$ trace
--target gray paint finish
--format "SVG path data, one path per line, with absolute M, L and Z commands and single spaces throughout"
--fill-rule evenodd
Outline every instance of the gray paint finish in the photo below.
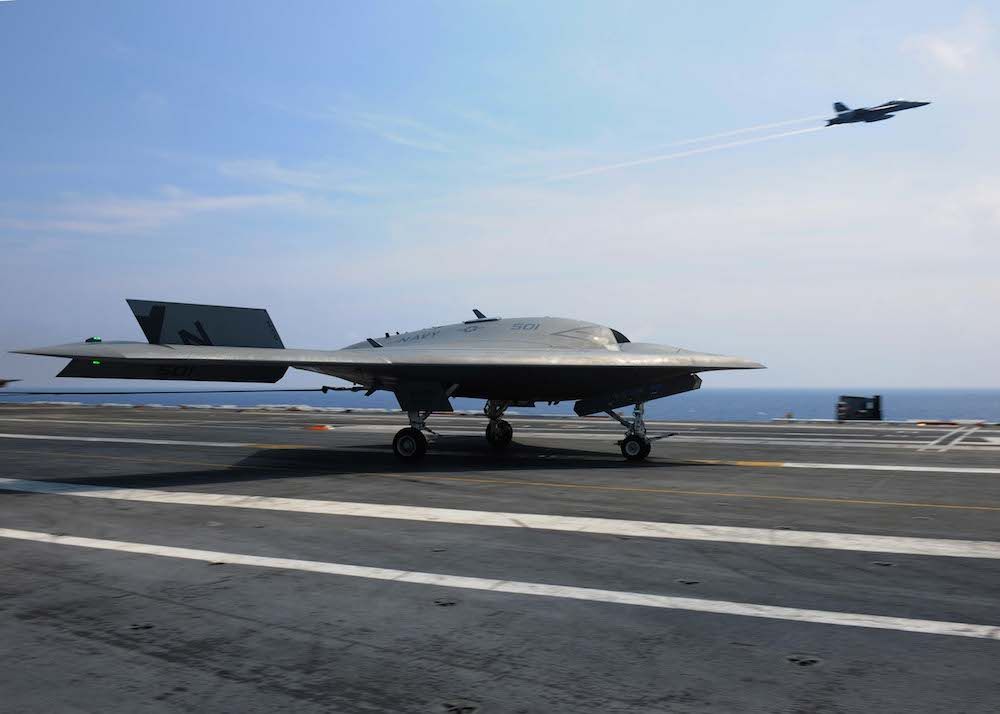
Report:
M 651 386 L 683 375 L 715 370 L 763 368 L 759 363 L 741 358 L 698 352 L 667 345 L 620 342 L 615 330 L 589 322 L 553 317 L 479 319 L 366 340 L 338 350 L 305 350 L 231 344 L 149 344 L 130 342 L 79 343 L 24 349 L 19 353 L 78 359 L 71 376 L 171 379 L 226 379 L 226 366 L 232 370 L 231 381 L 246 381 L 253 367 L 292 367 L 336 377 L 372 388 L 393 390 L 410 383 L 438 383 L 453 396 L 526 401 L 565 400 L 592 397 L 614 390 Z M 264 311 L 248 311 L 244 308 L 222 308 L 164 303 L 172 332 L 195 334 L 199 325 L 207 332 L 202 316 L 224 326 L 226 310 L 241 321 L 234 334 L 250 331 L 247 320 L 271 322 Z M 143 302 L 141 309 L 146 314 L 155 307 Z M 152 369 L 134 369 L 139 364 L 152 365 Z

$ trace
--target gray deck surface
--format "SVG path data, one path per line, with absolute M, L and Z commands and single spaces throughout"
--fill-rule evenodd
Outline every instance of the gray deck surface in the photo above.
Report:
M 4 653 L 0 711 L 23 712 L 550 712 L 995 712 L 1000 706 L 1000 639 L 936 634 L 512 593 L 227 563 L 226 553 L 831 612 L 1000 626 L 1000 559 L 639 536 L 246 508 L 32 492 L 0 489 L 0 528 L 219 552 L 218 560 L 206 561 L 0 537 L 0 638 Z M 516 442 L 506 454 L 491 453 L 482 436 L 483 417 L 434 415 L 427 424 L 441 433 L 420 465 L 399 464 L 389 446 L 401 415 L 21 405 L 0 406 L 0 477 L 132 489 L 255 496 L 763 529 L 1000 542 L 1000 429 L 860 424 L 651 424 L 650 433 L 677 432 L 656 444 L 648 463 L 626 464 L 615 445 L 622 429 L 608 420 L 512 417 Z

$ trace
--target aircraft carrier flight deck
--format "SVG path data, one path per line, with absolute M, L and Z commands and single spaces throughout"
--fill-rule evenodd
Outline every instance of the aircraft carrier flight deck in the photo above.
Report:
M 1000 695 L 1000 427 L 975 424 L 797 423 L 648 423 L 649 434 L 674 434 L 656 442 L 647 462 L 625 462 L 619 450 L 622 427 L 606 418 L 576 419 L 513 415 L 514 443 L 501 453 L 486 444 L 482 415 L 433 415 L 426 424 L 437 433 L 424 459 L 411 465 L 395 458 L 388 440 L 407 422 L 401 414 L 25 405 L 0 405 L 0 639 L 4 644 L 4 712 L 164 711 L 493 713 L 498 712 L 996 712 Z

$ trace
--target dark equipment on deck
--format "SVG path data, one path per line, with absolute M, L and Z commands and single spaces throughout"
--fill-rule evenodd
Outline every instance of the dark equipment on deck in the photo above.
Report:
M 881 395 L 874 395 L 873 397 L 853 396 L 841 395 L 838 400 L 836 407 L 836 421 L 871 420 L 882 420 L 882 412 Z

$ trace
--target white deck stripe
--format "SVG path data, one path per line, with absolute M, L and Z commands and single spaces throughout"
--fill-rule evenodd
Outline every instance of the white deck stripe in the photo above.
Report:
M 967 425 L 962 425 L 944 434 L 930 442 L 924 445 L 919 449 L 920 451 L 929 450 L 939 446 L 943 442 L 967 428 Z
M 115 443 L 232 448 L 259 448 L 278 445 L 243 442 L 224 442 L 114 437 L 100 437 L 10 433 L 0 433 L 0 438 L 13 439 L 67 441 L 98 443 Z M 970 474 L 1000 474 L 1000 468 L 943 466 L 904 465 L 779 462 L 775 461 L 759 468 L 788 468 L 830 470 L 855 470 Z M 531 432 L 527 436 L 534 437 L 612 441 L 616 434 L 576 434 Z M 776 444 L 777 440 L 771 441 L 758 439 L 748 440 L 684 437 L 678 434 L 671 441 L 719 441 L 724 440 L 736 443 L 760 444 L 767 443 Z M 912 448 L 915 444 L 887 443 L 861 443 L 855 442 L 851 445 Z M 334 427 L 339 431 L 386 431 L 381 427 Z M 439 430 L 441 436 L 477 435 L 481 432 L 446 430 Z M 814 446 L 818 443 L 804 440 L 788 440 L 788 444 Z M 721 461 L 717 463 L 737 466 L 746 465 L 735 461 Z M 845 442 L 829 442 L 829 445 L 844 445 Z M 997 450 L 994 446 L 981 447 L 988 450 Z M 308 443 L 300 445 L 308 448 Z
M 117 488 L 41 481 L 0 478 L 0 490 L 16 491 L 142 502 L 252 509 L 479 526 L 530 529 L 666 539 L 722 542 L 776 546 L 935 556 L 1000 559 L 1000 543 L 995 542 L 801 531 L 548 515 L 465 510 L 425 507 L 241 495 Z
M 718 600 L 712 600 L 483 578 L 381 568 L 337 563 L 268 557 L 120 541 L 86 538 L 12 529 L 0 529 L 0 537 L 60 545 L 207 562 L 223 562 L 228 564 L 280 569 L 416 584 L 523 595 L 548 597 L 709 613 L 854 627 L 861 627 L 929 634 L 1000 640 L 1000 626 L 987 625 L 793 608 Z
M 108 443 L 121 443 L 155 445 L 172 445 L 195 446 L 240 448 L 252 447 L 256 444 L 247 443 L 169 440 L 109 437 L 97 437 L 50 435 L 10 433 L 0 433 L 0 438 L 15 439 L 44 440 Z
M 699 435 L 685 432 L 676 432 L 667 443 L 725 444 L 729 445 L 819 447 L 842 447 L 846 446 L 860 448 L 923 450 L 924 443 L 911 439 L 882 439 L 836 438 L 827 439 L 811 438 L 791 438 L 763 436 L 756 437 L 703 434 Z M 522 441 L 541 439 L 598 441 L 612 444 L 621 438 L 621 433 L 608 430 L 583 433 L 569 431 L 543 431 L 531 429 L 516 431 L 515 440 Z M 337 432 L 360 433 L 391 433 L 397 431 L 397 425 L 329 425 Z M 482 436 L 482 431 L 447 427 L 436 427 L 435 432 L 442 436 Z M 966 449 L 996 451 L 995 446 L 984 444 L 977 446 L 960 447 Z M 649 432 L 652 437 L 659 430 L 649 427 Z
M 254 423 L 234 424 L 217 421 L 200 421 L 164 419 L 158 420 L 149 419 L 145 420 L 136 419 L 130 420 L 85 419 L 25 418 L 0 417 L 0 422 L 10 422 L 44 424 L 83 424 L 93 426 L 138 426 L 235 428 L 251 429 L 270 428 L 276 426 L 274 421 L 262 421 Z M 286 426 L 283 422 L 278 426 Z
M 944 473 L 965 474 L 1000 474 L 1000 468 L 984 467 L 971 467 L 908 465 L 884 465 L 862 464 L 783 462 L 779 462 L 780 466 L 784 468 L 833 470 L 855 470 L 878 471 L 907 472 Z
M 946 452 L 955 447 L 965 439 L 973 434 L 981 428 L 974 425 L 969 427 L 968 427 L 966 431 L 960 433 L 957 437 L 940 448 L 939 451 Z

